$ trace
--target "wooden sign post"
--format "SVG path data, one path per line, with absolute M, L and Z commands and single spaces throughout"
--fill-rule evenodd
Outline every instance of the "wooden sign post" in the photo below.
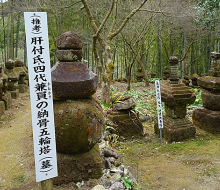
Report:
M 48 35 L 47 20 L 47 16 L 46 12 L 24 12 L 25 23 L 26 39 L 27 49 L 28 67 L 29 77 L 30 95 L 31 101 L 32 123 L 34 144 L 35 164 L 36 178 L 36 182 L 40 182 L 40 189 L 45 190 L 49 190 L 53 189 L 53 185 L 52 178 L 57 176 L 57 164 L 56 149 L 55 134 L 52 90 L 50 61 L 49 46 Z
M 158 126 L 160 130 L 160 136 L 161 144 L 163 143 L 162 138 L 162 133 L 163 123 L 162 108 L 161 98 L 160 85 L 160 81 L 158 80 L 156 80 L 155 83 L 156 94 L 157 108 L 158 124 Z

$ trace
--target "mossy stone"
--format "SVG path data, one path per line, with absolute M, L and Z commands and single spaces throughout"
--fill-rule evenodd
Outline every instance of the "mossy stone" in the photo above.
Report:
M 55 127 L 57 150 L 59 152 L 68 154 L 81 153 L 89 151 L 98 141 L 102 134 L 104 127 L 105 122 L 102 109 L 98 101 L 94 98 L 89 99 L 85 99 L 54 101 L 54 107 Z

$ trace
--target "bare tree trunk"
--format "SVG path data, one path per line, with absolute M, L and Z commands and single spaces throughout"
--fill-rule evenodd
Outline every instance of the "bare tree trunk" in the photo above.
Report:
M 143 60 L 141 57 L 137 57 L 137 60 L 139 64 L 144 75 L 145 82 L 145 86 L 149 86 L 149 81 L 148 76 L 146 72 L 144 67 Z
M 10 43 L 10 58 L 13 59 L 14 59 L 14 0 L 11 0 L 11 28 Z
M 111 57 L 110 43 L 111 42 L 107 41 L 105 49 L 105 54 L 107 66 L 106 64 L 106 70 L 103 76 L 102 89 L 102 101 L 108 104 L 110 104 L 110 87 L 112 76 L 113 69 L 114 67 Z

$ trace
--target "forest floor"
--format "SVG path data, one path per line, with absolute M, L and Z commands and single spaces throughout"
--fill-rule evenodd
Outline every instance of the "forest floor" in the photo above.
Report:
M 167 190 L 216 190 L 220 189 L 220 135 L 213 135 L 197 128 L 197 130 L 195 138 L 182 142 L 177 142 L 170 144 L 164 143 L 160 145 L 160 139 L 155 135 L 153 127 L 155 122 L 151 119 L 143 123 L 145 132 L 145 136 L 141 139 L 121 142 L 119 141 L 114 144 L 114 148 L 123 156 L 123 163 L 129 170 L 137 180 L 143 190 L 151 189 L 154 190 L 162 189 Z M 35 175 L 34 158 L 31 116 L 30 97 L 28 92 L 21 95 L 17 100 L 13 100 L 11 108 L 5 111 L 4 115 L 0 119 L 0 190 L 38 190 L 38 185 L 35 181 Z M 154 83 L 148 87 L 144 87 L 143 83 L 134 83 L 131 88 L 143 94 L 143 102 L 149 103 L 149 96 L 144 96 L 144 94 L 154 91 Z M 113 83 L 114 90 L 122 92 L 126 91 L 126 83 Z M 55 190 L 65 190 L 76 189 L 73 184 L 54 187 Z M 87 190 L 92 189 L 92 186 L 87 183 L 80 189 Z M 96 95 L 99 99 L 101 89 L 98 89 Z M 153 112 L 147 112 L 148 116 Z

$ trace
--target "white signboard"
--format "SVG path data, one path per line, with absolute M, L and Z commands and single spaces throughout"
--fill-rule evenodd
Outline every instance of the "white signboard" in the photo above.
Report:
M 158 121 L 158 125 L 159 129 L 162 129 L 163 128 L 163 124 L 162 109 L 161 99 L 160 86 L 160 81 L 158 80 L 156 80 L 155 83 L 156 94 L 157 108 Z
M 47 24 L 47 14 L 44 12 L 24 12 L 25 24 L 26 37 L 27 51 L 28 65 L 29 75 L 30 95 L 31 101 L 32 121 L 34 144 L 35 163 L 36 177 L 37 182 L 52 178 L 57 176 L 57 161 L 56 152 L 55 131 L 54 124 L 53 105 L 53 101 L 51 81 L 50 55 L 49 52 L 48 31 Z

